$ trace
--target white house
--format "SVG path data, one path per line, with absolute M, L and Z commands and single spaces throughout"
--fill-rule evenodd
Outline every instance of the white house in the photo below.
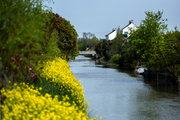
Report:
M 122 29 L 121 30 L 121 31 L 124 36 L 125 37 L 129 37 L 130 35 L 131 30 L 136 30 L 137 28 L 135 24 L 134 25 L 133 20 L 130 20 L 128 25 L 126 26 Z M 116 38 L 117 34 L 117 29 L 113 29 L 113 31 L 106 35 L 106 39 L 108 40 L 112 40 Z
M 117 34 L 117 29 L 113 29 L 111 33 L 110 31 L 110 33 L 106 35 L 106 39 L 108 40 L 112 40 L 116 38 Z
M 133 20 L 130 20 L 128 25 L 126 26 L 122 29 L 121 28 L 122 33 L 125 37 L 129 37 L 130 35 L 131 30 L 136 30 L 137 28 L 135 24 L 134 25 Z

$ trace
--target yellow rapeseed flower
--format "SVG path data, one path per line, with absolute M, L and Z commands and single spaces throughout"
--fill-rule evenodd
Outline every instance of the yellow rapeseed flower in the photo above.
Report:
M 2 114 L 3 120 L 12 120 L 10 119 L 16 120 L 14 119 L 21 120 L 19 119 L 26 120 L 31 120 L 29 119 L 38 120 L 51 120 L 49 119 L 56 120 L 62 120 L 60 119 L 69 120 L 80 120 L 79 118 L 86 120 L 90 120 L 87 115 L 83 112 L 78 110 L 79 109 L 75 106 L 70 105 L 68 102 L 63 101 L 59 101 L 58 102 L 57 97 L 53 98 L 48 94 L 47 94 L 44 96 L 40 94 L 38 90 L 35 90 L 35 89 L 24 84 L 19 85 L 21 86 L 14 88 L 16 89 L 8 90 L 1 90 L 2 95 L 7 97 L 6 98 L 4 102 L 2 106 L 1 104 L 2 112 Z
M 85 108 L 86 104 L 84 98 L 84 93 L 83 88 L 81 84 L 74 76 L 70 70 L 68 62 L 60 58 L 55 58 L 55 59 L 51 61 L 52 60 L 47 61 L 42 65 L 44 65 L 43 70 L 41 74 L 41 76 L 55 85 L 59 85 L 59 92 L 63 100 L 59 102 L 57 94 L 53 99 L 51 95 L 47 93 L 43 96 L 40 92 L 43 88 L 35 89 L 34 85 L 29 86 L 29 84 L 21 83 L 22 84 L 17 84 L 15 83 L 13 88 L 12 90 L 8 90 L 2 89 L 1 92 L 3 97 L 4 95 L 6 99 L 3 101 L 3 105 L 0 106 L 2 109 L 2 118 L 5 120 L 12 120 L 16 119 L 29 120 L 31 119 L 36 120 L 70 120 L 90 120 L 90 118 L 86 115 L 87 113 L 87 109 Z
M 42 70 L 41 76 L 54 83 L 59 85 L 61 93 L 64 93 L 64 95 L 68 95 L 68 96 L 71 100 L 71 102 L 74 101 L 78 107 L 82 109 L 85 105 L 84 98 L 84 93 L 83 88 L 80 83 L 74 76 L 70 70 L 68 62 L 60 58 L 56 58 L 52 61 L 47 61 L 44 65 L 43 72 Z

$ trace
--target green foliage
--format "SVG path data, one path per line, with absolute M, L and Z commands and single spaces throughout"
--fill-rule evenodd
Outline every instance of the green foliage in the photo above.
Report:
M 121 56 L 122 55 L 116 54 L 112 56 L 110 61 L 114 63 L 118 64 L 121 57 Z
M 145 12 L 146 16 L 145 20 L 142 21 L 142 22 L 136 31 L 132 32 L 131 36 L 129 38 L 130 43 L 132 46 L 136 46 L 136 55 L 138 56 L 138 60 L 141 61 L 147 62 L 151 52 L 151 48 L 153 44 L 154 41 L 153 41 L 155 37 L 161 36 L 167 28 L 167 25 L 165 23 L 166 20 L 162 19 L 162 16 L 163 12 L 158 11 L 157 13 L 148 11 L 149 12 Z
M 42 95 L 44 95 L 48 93 L 54 98 L 57 94 L 58 95 L 58 99 L 62 101 L 63 100 L 63 96 L 61 95 L 60 94 L 59 88 L 61 88 L 59 86 L 54 84 L 51 82 L 50 82 L 44 78 L 40 78 L 42 79 L 35 82 L 30 81 L 29 85 L 31 86 L 32 84 L 35 88 L 39 89 L 37 88 L 42 88 L 42 90 L 40 91 Z
M 46 24 L 49 20 L 50 16 L 45 13 L 49 12 L 45 10 L 41 0 L 25 0 L 27 1 L 21 0 L 16 1 L 12 0 L 4 0 L 0 2 L 0 39 L 0 61 L 2 64 L 2 74 L 0 78 L 2 82 L 2 80 L 8 80 L 8 77 L 15 81 L 27 80 L 31 80 L 35 79 L 36 75 L 35 73 L 38 62 L 46 58 L 47 60 L 51 56 L 59 55 L 60 51 L 56 47 L 56 38 L 54 34 L 50 34 L 50 37 L 47 37 L 46 30 L 45 31 Z
M 105 40 L 98 42 L 95 47 L 95 49 L 96 53 L 100 56 L 98 57 L 104 57 L 104 60 L 107 61 L 110 59 L 109 51 L 110 49 L 111 43 L 109 41 Z
M 104 57 L 105 62 L 106 61 L 109 61 L 110 59 L 111 62 L 118 63 L 122 65 L 121 63 L 123 58 L 121 57 L 122 55 L 123 50 L 124 46 L 125 45 L 127 41 L 123 36 L 119 28 L 117 31 L 117 35 L 115 39 L 111 41 L 104 40 L 97 43 L 95 47 L 95 50 L 99 57 Z M 114 58 L 115 60 L 118 54 L 120 56 L 118 57 L 119 59 L 114 61 Z
M 52 30 L 56 29 L 58 34 L 58 46 L 61 51 L 61 53 L 65 58 L 67 61 L 69 58 L 69 57 L 73 58 L 78 55 L 78 51 L 77 40 L 78 35 L 76 31 L 72 25 L 70 24 L 71 23 L 57 14 L 53 14 L 53 16 L 50 22 L 50 32 L 49 30 L 50 34 Z
M 50 37 L 46 39 L 47 40 L 43 43 L 44 45 L 44 51 L 43 49 L 44 53 L 43 60 L 52 59 L 56 56 L 60 56 L 63 57 L 59 48 L 58 49 L 58 45 L 57 42 L 58 44 L 58 39 L 57 32 L 55 29 L 54 32 L 52 32 Z M 46 41 L 46 45 L 45 43 Z
M 163 36 L 154 38 L 154 42 L 151 50 L 152 52 L 149 59 L 148 64 L 151 67 L 157 70 L 161 70 L 168 71 L 168 72 L 173 74 L 174 75 L 176 74 L 176 70 L 178 71 L 180 60 L 180 55 L 179 51 L 180 49 L 179 42 L 180 44 L 180 39 L 178 37 L 180 34 L 179 30 L 174 32 L 170 32 Z
M 130 43 L 126 43 L 123 47 L 121 55 L 122 55 L 122 56 L 121 60 L 119 64 L 121 65 L 119 66 L 129 67 L 127 68 L 134 69 L 135 68 L 137 64 L 137 60 L 138 58 L 136 54 L 136 46 L 131 45 Z
M 99 42 L 98 38 L 95 38 L 97 37 L 93 34 L 88 32 L 89 33 L 85 33 L 84 31 L 83 36 L 83 37 L 78 39 L 78 47 L 80 51 L 84 51 L 88 49 L 94 50 L 95 48 L 96 43 Z
M 127 44 L 127 39 L 123 36 L 121 31 L 120 30 L 119 28 L 117 31 L 117 35 L 115 39 L 111 41 L 104 40 L 99 42 L 99 43 L 96 44 L 95 50 L 99 57 L 104 57 L 105 62 L 106 61 L 110 61 L 109 60 L 112 62 L 119 64 L 121 66 L 129 65 L 129 61 L 126 65 L 126 62 L 124 60 L 128 59 L 128 58 L 126 54 L 125 56 L 125 53 L 130 53 L 132 52 L 127 52 L 127 49 L 129 49 L 126 44 Z M 129 60 L 133 60 L 131 59 L 129 59 Z
M 133 59 L 128 63 L 134 64 L 134 63 L 138 65 L 145 65 L 154 71 L 161 71 L 171 73 L 172 76 L 176 76 L 180 75 L 179 71 L 180 55 L 179 50 L 180 52 L 180 32 L 176 30 L 177 31 L 172 32 L 168 32 L 164 34 L 167 29 L 167 25 L 165 23 L 167 20 L 162 19 L 162 12 L 158 11 L 157 13 L 151 12 L 146 12 L 146 16 L 145 20 L 143 20 L 141 25 L 140 25 L 136 31 L 132 32 L 131 37 L 130 35 L 129 41 L 130 41 L 128 45 L 127 52 L 125 53 L 125 57 L 130 56 L 128 59 Z M 132 50 L 135 51 L 131 54 L 127 53 L 131 51 L 128 50 Z M 137 56 L 135 57 L 132 56 Z
M 125 45 L 125 40 L 122 33 L 121 32 L 119 28 L 118 27 L 117 34 L 117 35 L 115 39 L 113 41 L 112 39 L 112 44 L 110 50 L 110 56 L 114 55 L 115 54 L 121 54 L 124 43 Z

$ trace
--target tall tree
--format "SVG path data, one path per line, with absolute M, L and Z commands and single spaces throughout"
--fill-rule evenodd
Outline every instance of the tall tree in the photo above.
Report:
M 146 14 L 145 20 L 142 21 L 142 22 L 136 31 L 132 32 L 131 36 L 129 38 L 130 44 L 135 46 L 136 48 L 136 54 L 138 58 L 138 62 L 139 61 L 147 62 L 151 53 L 151 48 L 153 44 L 155 39 L 154 38 L 162 35 L 167 29 L 167 25 L 164 23 L 168 20 L 162 19 L 163 12 L 157 11 L 159 12 L 151 12 L 149 11 L 144 13 Z
M 74 26 L 71 25 L 69 21 L 68 21 L 64 18 L 63 18 L 57 14 L 54 14 L 54 16 L 51 20 L 52 25 L 52 29 L 56 29 L 58 33 L 58 39 L 59 37 L 58 46 L 61 51 L 61 54 L 63 54 L 66 60 L 67 59 L 68 61 L 69 57 L 73 58 L 78 55 L 78 50 L 77 39 L 78 35 L 75 29 L 74 30 Z
M 83 37 L 78 39 L 78 44 L 79 50 L 83 51 L 87 49 L 87 48 L 90 49 L 94 49 L 95 44 L 99 41 L 98 38 L 96 38 L 95 34 L 89 32 L 85 33 L 87 32 L 83 32 Z
M 154 41 L 151 51 L 153 52 L 150 55 L 148 63 L 148 66 L 156 70 L 161 71 L 165 71 L 171 73 L 174 77 L 174 74 L 177 78 L 177 76 L 180 72 L 178 72 L 180 69 L 180 64 L 179 66 L 180 60 L 180 45 L 179 47 L 180 42 L 180 38 L 177 36 L 180 36 L 180 32 L 179 31 L 175 31 L 173 32 L 169 32 L 165 35 L 158 37 L 154 38 L 155 43 Z

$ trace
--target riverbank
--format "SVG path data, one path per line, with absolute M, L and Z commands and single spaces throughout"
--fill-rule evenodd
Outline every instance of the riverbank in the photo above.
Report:
M 87 120 L 93 120 L 87 115 L 88 109 L 87 103 L 85 102 L 83 88 L 81 84 L 74 76 L 70 70 L 68 62 L 60 58 L 55 58 L 55 59 L 47 61 L 43 63 L 43 69 L 40 75 L 38 80 L 34 82 L 24 83 L 19 82 L 13 83 L 9 82 L 8 88 L 3 88 L 1 91 L 2 96 L 1 97 L 3 101 L 1 106 L 2 110 L 1 118 L 5 120 L 12 119 L 24 119 L 28 120 L 33 119 L 48 119 L 46 120 L 55 119 L 65 119 L 69 120 L 73 119 L 78 120 L 82 119 Z

